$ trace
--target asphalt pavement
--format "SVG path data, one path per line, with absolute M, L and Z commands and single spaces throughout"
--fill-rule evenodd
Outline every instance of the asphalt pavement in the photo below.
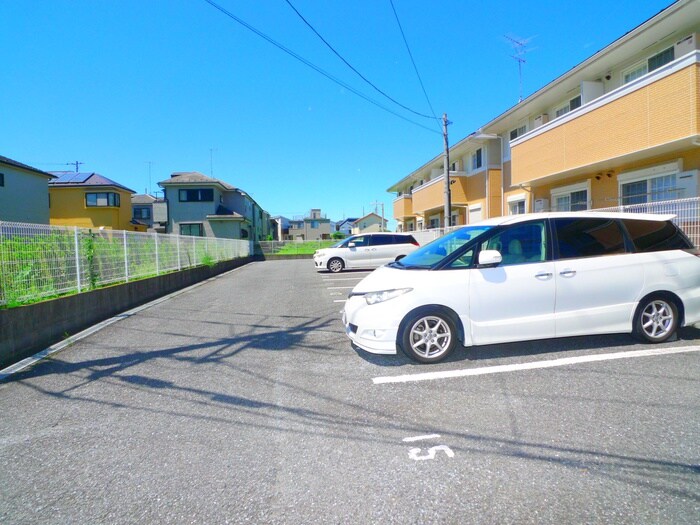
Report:
M 505 523 L 697 523 L 700 512 L 700 329 L 684 329 L 679 340 L 656 346 L 677 352 L 636 358 L 632 352 L 650 349 L 625 335 L 574 338 L 457 350 L 447 362 L 431 366 L 415 364 L 403 356 L 373 356 L 352 348 L 340 322 L 341 299 L 364 272 L 316 273 L 310 260 L 254 262 L 127 316 L 0 383 L 0 524 L 167 524 Z M 375 382 L 378 377 L 485 369 L 478 375 L 396 383 Z M 548 368 L 519 369 L 516 365 L 545 361 L 558 363 Z M 587 357 L 624 353 L 624 359 L 589 361 Z M 585 360 L 559 365 L 557 360 L 577 357 Z

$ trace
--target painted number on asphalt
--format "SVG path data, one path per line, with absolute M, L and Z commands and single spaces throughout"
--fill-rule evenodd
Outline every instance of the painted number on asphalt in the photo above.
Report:
M 448 457 L 453 458 L 455 453 L 446 445 L 438 445 L 429 448 L 426 453 L 422 453 L 422 448 L 411 448 L 408 453 L 410 458 L 416 461 L 427 460 L 434 460 L 438 452 L 444 452 Z M 426 435 L 410 437 L 402 439 L 405 442 L 414 442 L 440 438 L 440 435 L 436 434 L 429 434 L 431 435 Z

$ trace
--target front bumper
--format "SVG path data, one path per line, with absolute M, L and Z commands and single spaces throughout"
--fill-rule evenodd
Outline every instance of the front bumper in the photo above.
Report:
M 363 297 L 355 296 L 348 299 L 345 305 L 342 318 L 346 334 L 356 346 L 368 352 L 376 354 L 397 354 L 396 340 L 399 322 L 396 318 L 391 308 L 386 307 L 391 306 L 392 300 L 385 303 L 369 306 Z

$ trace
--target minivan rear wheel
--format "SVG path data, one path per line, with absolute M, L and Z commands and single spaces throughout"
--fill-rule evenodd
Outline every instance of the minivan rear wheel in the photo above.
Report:
M 643 300 L 636 311 L 633 330 L 633 334 L 637 337 L 645 341 L 653 343 L 660 343 L 669 339 L 675 332 L 678 326 L 679 319 L 678 308 L 674 301 L 659 295 L 654 295 Z
M 329 271 L 334 273 L 338 273 L 342 271 L 344 267 L 344 263 L 343 263 L 342 259 L 335 257 L 337 258 L 334 258 L 330 259 L 327 265 Z
M 401 348 L 408 357 L 423 363 L 435 363 L 447 357 L 455 349 L 457 337 L 455 325 L 451 318 L 443 312 L 437 309 L 418 310 L 412 314 L 402 323 L 401 342 Z

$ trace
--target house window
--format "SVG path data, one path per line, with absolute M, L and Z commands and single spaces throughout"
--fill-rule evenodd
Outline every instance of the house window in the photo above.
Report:
M 213 202 L 213 189 L 179 189 L 179 202 Z
M 623 83 L 625 84 L 637 79 L 649 72 L 653 71 L 674 60 L 674 47 L 672 46 L 654 55 L 643 62 L 636 64 L 623 72 Z
M 134 208 L 133 211 L 133 218 L 136 219 L 142 219 L 149 220 L 151 216 L 151 212 L 150 208 L 145 207 L 141 207 L 139 208 Z
M 120 196 L 118 193 L 108 192 L 102 193 L 86 193 L 86 207 L 120 207 Z
M 3 173 L 0 173 L 0 187 L 4 187 L 5 184 L 4 175 Z
M 185 223 L 180 223 L 180 234 L 182 235 L 204 237 L 203 229 L 203 225 L 200 223 L 193 223 L 189 224 Z
M 589 191 L 588 186 L 588 182 L 555 189 L 551 192 L 553 207 L 553 211 L 580 211 L 589 209 L 588 200 Z
M 482 158 L 482 148 L 479 148 L 472 154 L 471 159 L 471 163 L 472 171 L 478 170 L 478 169 L 482 168 L 483 163 Z
M 526 126 L 524 125 L 510 131 L 510 139 L 511 141 L 524 134 L 525 134 L 526 130 Z
M 314 229 L 318 229 L 319 227 L 319 221 L 313 220 L 315 221 L 311 221 L 311 228 Z
M 581 106 L 581 96 L 579 95 L 570 100 L 564 105 L 555 110 L 555 116 L 558 117 L 576 109 Z

